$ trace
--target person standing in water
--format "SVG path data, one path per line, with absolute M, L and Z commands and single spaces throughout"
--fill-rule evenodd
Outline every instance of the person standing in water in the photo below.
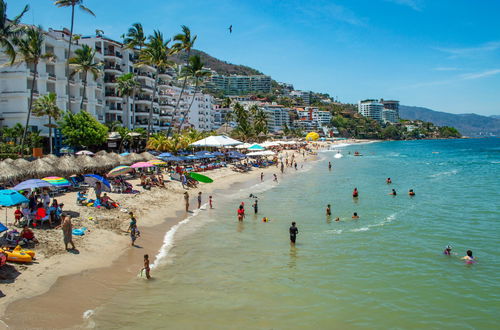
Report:
M 202 208 L 201 207 L 202 199 L 202 193 L 201 190 L 198 194 L 197 198 L 198 204 L 198 209 Z
M 188 212 L 189 210 L 189 195 L 187 191 L 185 192 L 184 193 L 185 207 L 185 211 Z
M 329 171 L 331 171 L 332 167 L 331 163 L 329 160 L 328 167 Z
M 388 195 L 396 196 L 397 194 L 395 189 L 392 189 L 392 192 Z
M 352 196 L 353 198 L 357 198 L 359 195 L 357 188 L 355 187 L 353 191 Z
M 144 257 L 144 265 L 143 272 L 144 270 L 146 274 L 146 278 L 149 279 L 151 278 L 150 273 L 150 265 L 149 258 L 148 254 L 145 254 Z M 142 271 L 141 274 L 142 276 Z
M 256 198 L 253 205 L 254 211 L 254 213 L 257 214 L 258 212 L 258 201 Z
M 214 209 L 213 208 L 212 196 L 210 194 L 209 199 L 209 205 L 210 209 Z
M 284 165 L 282 161 L 281 164 L 281 173 L 284 173 Z
M 243 204 L 241 204 L 238 209 L 237 212 L 238 221 L 242 222 L 245 216 L 245 212 Z
M 274 178 L 274 180 L 273 181 L 278 183 L 278 179 L 276 174 L 273 174 Z
M 476 262 L 476 260 L 473 256 L 473 254 L 471 250 L 467 250 L 466 252 L 466 256 L 462 257 L 462 260 L 465 260 L 467 264 L 471 264 Z
M 392 182 L 391 178 L 389 176 L 386 180 L 387 185 L 388 184 L 391 184 Z
M 296 226 L 296 222 L 292 222 L 291 227 L 289 229 L 290 238 L 291 244 L 295 245 L 296 239 L 296 237 L 298 233 L 298 228 Z
M 332 205 L 328 204 L 326 210 L 326 214 L 327 216 L 331 216 L 331 206 Z
M 353 219 L 359 219 L 359 217 L 357 213 L 358 212 L 354 212 L 352 218 Z
M 415 191 L 414 193 L 413 189 L 410 189 L 408 193 L 409 196 L 415 196 Z
M 264 174 L 262 171 L 260 177 L 261 181 L 262 183 L 264 178 Z
M 451 255 L 452 247 L 449 245 L 447 245 L 447 246 L 443 252 L 444 255 L 448 255 L 449 257 Z

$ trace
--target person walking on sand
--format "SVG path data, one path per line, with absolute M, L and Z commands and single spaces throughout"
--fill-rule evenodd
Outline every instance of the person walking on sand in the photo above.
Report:
M 282 161 L 281 164 L 281 173 L 284 173 L 284 165 Z
M 292 245 L 295 245 L 296 239 L 296 237 L 298 233 L 298 228 L 296 226 L 296 222 L 292 222 L 290 229 L 289 227 L 290 240 Z
M 213 204 L 212 197 L 210 194 L 209 199 L 209 205 L 210 209 L 213 209 Z
M 144 263 L 143 272 L 144 270 L 146 274 L 146 278 L 149 279 L 151 278 L 150 273 L 150 265 L 149 258 L 148 254 L 145 254 L 144 257 Z M 142 276 L 142 272 L 141 270 L 141 274 Z
M 274 178 L 274 180 L 273 181 L 277 183 L 278 183 L 278 179 L 276 174 L 273 174 Z
M 261 181 L 262 183 L 264 178 L 264 174 L 262 171 L 260 177 Z
M 70 216 L 66 214 L 62 216 L 62 223 L 57 227 L 55 228 L 61 228 L 63 233 L 63 238 L 65 246 L 65 248 L 68 252 L 68 244 L 71 244 L 71 250 L 76 250 L 75 246 L 72 240 L 72 232 L 73 228 L 72 226 L 71 217 Z
M 202 193 L 201 190 L 198 194 L 197 200 L 198 202 L 198 209 L 202 208 L 201 207 L 202 199 Z
M 189 210 L 189 195 L 187 191 L 185 192 L 184 193 L 185 207 L 185 211 L 188 212 Z

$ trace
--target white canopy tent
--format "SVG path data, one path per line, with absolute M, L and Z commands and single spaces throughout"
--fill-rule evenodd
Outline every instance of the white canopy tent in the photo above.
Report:
M 253 145 L 249 143 L 244 143 L 236 146 L 234 147 L 237 149 L 246 149 L 251 146 Z
M 265 150 L 264 151 L 260 151 L 252 152 L 245 155 L 252 157 L 250 156 L 271 156 L 276 154 L 276 153 L 270 150 Z
M 279 146 L 281 144 L 277 141 L 267 141 L 265 142 L 264 142 L 260 144 L 261 146 L 266 148 L 275 146 Z
M 242 144 L 242 142 L 233 139 L 224 135 L 219 135 L 221 136 L 210 136 L 204 139 L 195 142 L 191 144 L 191 146 L 200 147 L 222 147 L 233 146 Z

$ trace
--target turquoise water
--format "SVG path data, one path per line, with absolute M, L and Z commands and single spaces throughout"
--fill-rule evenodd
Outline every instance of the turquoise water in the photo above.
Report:
M 177 229 L 173 246 L 153 271 L 154 281 L 134 280 L 109 302 L 97 308 L 89 322 L 100 328 L 244 329 L 445 328 L 497 328 L 500 320 L 500 251 L 500 139 L 495 139 L 388 142 L 351 146 L 342 149 L 343 159 L 334 159 L 335 152 L 320 152 L 320 160 L 291 175 L 280 176 L 280 184 L 274 187 L 270 179 L 251 188 L 214 196 L 216 210 L 203 210 Z M 299 232 L 296 247 L 291 247 L 287 236 L 290 221 L 297 221 Z M 246 202 L 248 216 L 242 224 L 236 221 L 235 211 L 241 200 Z M 260 214 L 255 218 L 251 211 L 250 191 L 259 196 Z M 459 258 L 470 248 L 479 261 L 473 265 L 466 265 Z M 450 243 L 458 256 L 446 257 L 441 252 Z M 358 201 L 352 200 L 351 193 L 355 186 L 361 192 Z M 325 216 L 326 204 L 332 204 L 332 220 Z M 363 157 L 348 155 L 355 150 L 361 151 Z M 411 187 L 417 195 L 412 198 L 406 194 Z M 271 218 L 270 223 L 261 223 L 262 215 Z M 396 197 L 388 195 L 392 187 L 399 193 Z M 360 214 L 360 220 L 350 219 L 353 212 Z M 328 160 L 333 162 L 333 172 L 327 169 Z M 392 177 L 393 185 L 385 184 L 386 177 Z M 342 222 L 331 221 L 338 216 Z

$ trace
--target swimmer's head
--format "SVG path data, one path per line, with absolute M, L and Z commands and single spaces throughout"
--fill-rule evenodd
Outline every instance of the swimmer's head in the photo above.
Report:
M 296 222 L 292 222 L 292 226 L 295 226 L 296 224 Z
M 144 259 L 148 259 L 149 258 L 148 254 L 145 254 L 144 257 Z
M 467 256 L 472 257 L 473 255 L 471 250 L 467 250 L 466 252 Z
M 451 251 L 452 250 L 452 246 L 451 245 L 447 245 L 446 248 L 447 251 Z
M 353 216 L 358 216 L 357 212 L 355 212 L 354 211 Z

